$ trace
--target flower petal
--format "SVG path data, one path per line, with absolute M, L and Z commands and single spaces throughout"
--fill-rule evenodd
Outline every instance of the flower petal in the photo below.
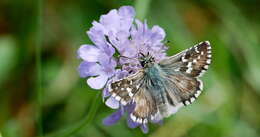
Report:
M 115 101 L 115 98 L 111 97 L 107 99 L 105 103 L 106 105 L 113 109 L 118 109 L 119 107 L 119 103 L 116 99 Z
M 108 97 L 110 94 L 108 90 L 108 88 L 104 88 L 102 92 L 102 96 L 104 101 L 104 98 Z
M 133 7 L 131 6 L 123 6 L 119 8 L 118 13 L 119 15 L 125 17 L 129 17 L 133 18 L 135 15 L 135 11 Z
M 96 76 L 100 73 L 101 67 L 99 64 L 92 62 L 88 62 L 84 61 L 79 65 L 78 70 L 79 74 L 80 72 L 80 77 L 84 78 L 85 77 L 92 76 Z
M 93 21 L 92 23 L 93 27 L 91 28 L 97 31 L 102 32 L 101 34 L 105 35 L 109 34 L 108 33 L 105 27 L 100 23 L 96 21 Z
M 151 39 L 154 41 L 158 41 L 158 43 L 164 39 L 166 34 L 165 33 L 165 32 L 161 27 L 157 26 L 153 26 L 151 31 L 152 33 Z
M 108 76 L 106 75 L 100 75 L 96 77 L 92 77 L 87 80 L 88 85 L 92 88 L 95 89 L 99 89 L 103 88 L 106 83 L 108 79 Z
M 120 109 L 119 110 L 113 113 L 109 116 L 103 119 L 103 124 L 106 125 L 111 125 L 115 124 L 119 119 L 120 121 L 121 116 L 122 118 L 122 113 Z
M 79 48 L 78 53 L 79 57 L 86 61 L 91 62 L 97 62 L 100 54 L 101 54 L 100 50 L 96 47 L 91 45 L 83 45 Z
M 115 71 L 115 67 L 117 66 L 117 62 L 112 58 L 110 58 L 105 55 L 103 55 L 103 57 L 99 59 L 99 62 L 102 67 L 102 73 L 103 75 L 107 75 L 107 77 L 112 77 L 114 75 Z
M 103 46 L 104 48 L 103 47 L 103 51 L 108 57 L 112 57 L 114 55 L 115 51 L 114 47 L 111 46 L 113 45 L 110 45 L 107 41 L 107 44 Z
M 121 70 L 117 69 L 116 71 L 115 80 L 118 80 L 124 78 L 130 74 L 126 71 L 124 70 Z
M 117 65 L 117 63 L 114 58 L 109 58 L 108 56 L 104 55 L 103 55 L 101 59 L 99 61 L 102 66 L 105 67 L 105 70 L 108 66 L 110 68 L 115 68 Z
M 143 133 L 145 133 L 145 134 L 149 132 L 149 129 L 147 125 L 146 124 L 142 124 L 140 127 Z
M 131 113 L 133 112 L 135 107 L 135 103 L 132 103 L 125 106 L 125 108 L 126 112 L 130 114 Z
M 139 124 L 133 121 L 130 117 L 129 115 L 127 118 L 127 124 L 129 128 L 136 128 Z
M 120 26 L 120 17 L 117 13 L 117 10 L 113 9 L 115 10 L 111 10 L 108 14 L 104 15 L 103 14 L 100 18 L 100 23 L 107 29 L 105 30 L 109 30 L 106 32 L 112 31 L 113 33 L 117 32 L 115 31 L 118 30 Z

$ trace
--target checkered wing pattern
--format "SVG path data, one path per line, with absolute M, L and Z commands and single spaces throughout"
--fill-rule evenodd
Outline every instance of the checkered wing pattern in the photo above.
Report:
M 168 97 L 174 101 L 171 102 L 181 102 L 185 105 L 191 104 L 201 93 L 203 89 L 203 84 L 201 80 L 198 78 L 202 76 L 202 75 L 208 68 L 211 62 L 211 47 L 209 42 L 205 41 L 198 44 L 194 46 L 175 55 L 163 60 L 159 63 L 162 69 L 166 74 L 164 77 L 167 79 L 165 83 L 166 91 L 169 95 L 171 97 Z
M 111 95 L 123 105 L 126 105 L 130 103 L 134 103 L 135 107 L 134 111 L 130 115 L 132 120 L 138 123 L 144 124 L 148 122 L 148 120 L 159 120 L 172 114 L 176 112 L 178 108 L 192 103 L 200 94 L 203 88 L 203 83 L 199 78 L 208 68 L 211 62 L 211 47 L 209 42 L 205 41 L 198 44 L 173 56 L 167 58 L 159 62 L 158 64 L 154 62 L 149 67 L 145 67 L 139 70 L 138 72 L 123 79 L 112 82 L 109 86 L 109 91 Z

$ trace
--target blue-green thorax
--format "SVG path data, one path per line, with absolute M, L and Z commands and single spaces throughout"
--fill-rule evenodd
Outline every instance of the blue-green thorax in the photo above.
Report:
M 154 88 L 156 88 L 156 90 L 162 90 L 164 88 L 163 85 L 164 81 L 163 77 L 162 77 L 164 73 L 159 65 L 155 63 L 152 64 L 148 67 L 144 68 L 146 77 L 149 79 L 150 79 L 151 83 Z
M 162 77 L 164 73 L 160 66 L 156 63 L 154 57 L 149 54 L 149 52 L 145 55 L 141 53 L 139 59 L 140 63 L 143 68 L 145 72 L 145 76 L 148 88 L 155 88 L 153 89 L 149 89 L 154 91 L 161 90 L 164 88 L 163 85 L 164 81 Z

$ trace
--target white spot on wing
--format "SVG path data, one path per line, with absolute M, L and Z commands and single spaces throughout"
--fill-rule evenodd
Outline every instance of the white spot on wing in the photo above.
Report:
M 201 93 L 201 91 L 199 89 L 195 95 L 196 99 Z
M 121 97 L 120 96 L 116 96 L 115 99 L 119 101 L 120 101 Z
M 136 85 L 136 88 L 139 89 L 140 85 Z
M 195 98 L 193 96 L 190 100 L 192 101 L 190 102 L 194 102 L 195 100 Z
M 128 103 L 126 101 L 122 100 L 120 101 L 122 105 L 126 105 Z
M 204 69 L 208 69 L 208 67 L 210 66 L 206 65 L 205 64 Z
M 189 67 L 186 71 L 186 73 L 191 73 L 192 69 L 192 67 Z
M 199 86 L 200 90 L 203 90 L 203 83 L 200 79 L 196 79 L 199 81 L 200 85 Z
M 198 53 L 199 53 L 198 49 L 199 48 L 195 47 L 195 52 Z
M 191 73 L 192 69 L 192 62 L 189 62 L 187 66 L 188 68 L 186 71 L 186 73 Z
M 128 95 L 131 97 L 133 97 L 133 93 L 132 92 L 128 92 Z
M 126 88 L 127 92 L 131 92 L 133 90 L 130 88 Z
M 143 123 L 147 123 L 149 121 L 145 118 L 143 121 Z
M 173 70 L 177 72 L 180 71 L 180 68 L 176 68 L 176 69 Z
M 136 122 L 138 123 L 142 123 L 142 119 L 141 118 L 137 118 Z
M 189 62 L 187 61 L 189 60 L 185 59 L 185 55 L 187 54 L 184 54 L 181 59 L 182 59 L 182 62 Z
M 201 70 L 201 71 L 198 77 L 201 77 L 206 71 L 205 70 Z
M 152 115 L 150 116 L 151 120 L 154 120 L 155 117 Z
M 205 62 L 208 64 L 212 63 L 211 62 L 211 60 L 209 59 Z
M 185 101 L 185 104 L 188 105 L 191 103 L 189 101 Z
M 192 62 L 189 62 L 187 66 L 188 67 L 192 67 Z
M 132 112 L 130 115 L 130 118 L 135 122 L 136 122 L 136 118 L 133 114 Z
M 112 93 L 112 97 L 115 97 L 117 95 L 114 93 Z

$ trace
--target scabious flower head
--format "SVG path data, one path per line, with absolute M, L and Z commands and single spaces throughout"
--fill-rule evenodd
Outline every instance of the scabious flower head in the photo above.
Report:
M 140 53 L 146 54 L 149 52 L 155 59 L 158 62 L 166 57 L 166 48 L 163 42 L 165 35 L 164 30 L 158 26 L 154 26 L 150 29 L 145 21 L 144 23 L 135 18 L 135 12 L 132 6 L 123 6 L 117 10 L 113 9 L 107 14 L 101 16 L 99 21 L 94 21 L 92 27 L 87 32 L 87 34 L 93 43 L 93 45 L 84 44 L 78 50 L 78 56 L 83 60 L 78 69 L 81 77 L 86 78 L 87 76 L 87 84 L 94 89 L 103 89 L 103 97 L 107 106 L 118 110 L 103 120 L 104 125 L 110 125 L 115 123 L 127 112 L 127 123 L 130 128 L 140 127 L 144 133 L 148 133 L 148 126 L 143 124 L 141 125 L 132 121 L 129 115 L 134 109 L 134 104 L 130 104 L 126 106 L 121 106 L 120 103 L 110 96 L 107 87 L 113 80 L 118 80 L 136 72 L 137 70 L 141 68 L 141 65 L 137 59 Z

